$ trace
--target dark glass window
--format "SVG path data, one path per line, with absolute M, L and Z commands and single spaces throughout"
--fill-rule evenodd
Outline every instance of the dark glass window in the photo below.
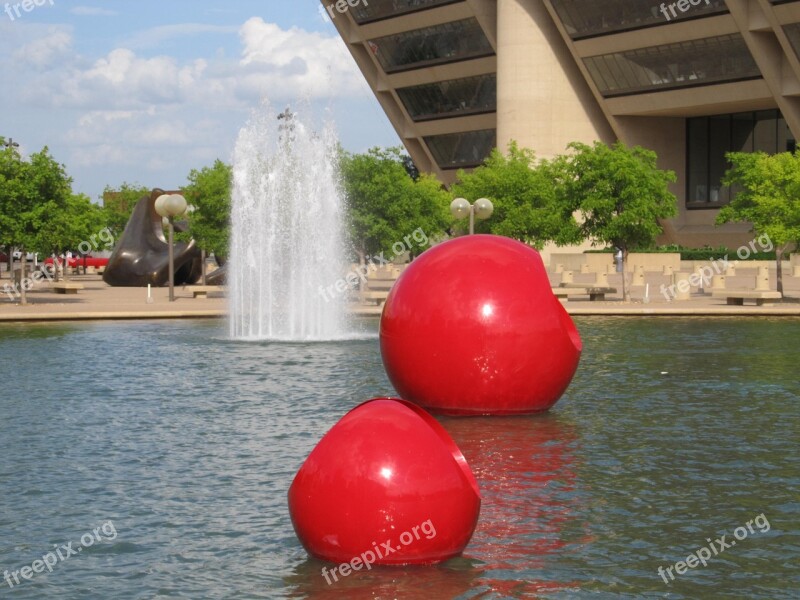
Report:
M 490 153 L 496 144 L 496 130 L 492 129 L 424 137 L 424 139 L 439 167 L 443 169 L 469 168 L 479 166 Z
M 735 34 L 651 47 L 586 58 L 584 62 L 601 93 L 606 97 L 640 93 L 654 90 L 684 88 L 707 84 L 759 78 L 761 74 L 740 34 Z
M 398 89 L 397 92 L 413 121 L 419 121 L 495 111 L 497 98 L 496 93 L 497 86 L 495 73 L 481 76 L 445 81 Z
M 465 0 L 369 0 L 369 3 L 361 2 L 350 9 L 357 23 L 362 24 L 429 9 L 444 5 L 460 2 Z
M 643 0 L 553 0 L 553 5 L 570 36 L 574 39 L 578 39 L 617 32 L 667 24 L 676 21 L 709 16 L 728 12 L 724 0 L 705 0 L 694 6 L 686 2 L 684 12 L 679 7 L 677 2 L 650 2 Z
M 729 202 L 732 194 L 737 192 L 721 185 L 721 181 L 729 165 L 724 156 L 729 152 L 751 152 L 760 151 L 772 154 L 795 150 L 795 139 L 778 109 L 687 119 L 687 208 L 717 208 Z
M 495 54 L 490 43 L 476 19 L 472 18 L 370 40 L 368 44 L 377 57 L 384 70 L 388 73 L 485 56 L 489 56 Z
M 800 57 L 800 23 L 793 23 L 795 24 L 785 25 L 784 30 L 796 54 Z

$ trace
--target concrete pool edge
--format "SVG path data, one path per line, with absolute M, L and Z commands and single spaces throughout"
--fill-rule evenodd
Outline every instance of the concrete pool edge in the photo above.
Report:
M 635 306 L 598 306 L 586 307 L 564 305 L 570 316 L 660 317 L 800 317 L 800 305 L 790 307 L 722 306 L 710 306 L 678 308 Z M 20 314 L 0 313 L 0 323 L 49 322 L 133 320 L 198 319 L 222 319 L 228 316 L 227 310 L 210 309 L 205 310 L 114 311 L 58 312 L 32 312 Z M 380 318 L 381 307 L 356 307 L 348 311 L 351 316 Z

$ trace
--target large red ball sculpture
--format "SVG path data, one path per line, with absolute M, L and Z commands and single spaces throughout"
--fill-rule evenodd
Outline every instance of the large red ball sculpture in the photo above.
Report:
M 495 414 L 500 415 L 533 413 L 547 410 L 562 396 L 577 369 L 582 347 L 580 337 L 570 317 L 552 291 L 544 265 L 538 252 L 519 242 L 499 236 L 474 235 L 456 238 L 431 248 L 410 264 L 394 285 L 385 303 L 380 326 L 380 342 L 383 361 L 390 380 L 400 396 L 437 413 L 455 415 Z
M 298 537 L 309 554 L 321 559 L 351 565 L 345 569 L 371 568 L 371 564 L 433 564 L 461 554 L 472 536 L 480 510 L 480 497 L 477 483 L 462 453 L 441 425 L 429 414 L 418 406 L 403 400 L 383 398 L 369 401 L 348 412 L 318 443 L 298 472 L 288 492 L 290 517 Z

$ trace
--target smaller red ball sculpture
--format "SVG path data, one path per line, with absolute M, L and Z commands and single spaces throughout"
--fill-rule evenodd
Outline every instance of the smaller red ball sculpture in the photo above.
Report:
M 433 247 L 411 263 L 395 283 L 386 301 L 381 320 L 380 339 L 383 362 L 390 380 L 400 396 L 437 413 L 455 415 L 502 415 L 533 413 L 547 410 L 562 396 L 577 369 L 582 347 L 580 337 L 570 317 L 552 292 L 547 273 L 539 253 L 526 245 L 508 238 L 488 235 L 471 235 L 457 238 Z
M 481 501 L 477 483 L 462 453 L 441 425 L 423 409 L 403 400 L 380 398 L 366 402 L 346 414 L 319 442 L 299 470 L 288 492 L 289 511 L 296 534 L 309 554 L 321 559 L 338 563 L 343 571 L 371 569 L 373 565 L 433 564 L 461 554 L 471 538 L 478 519 Z

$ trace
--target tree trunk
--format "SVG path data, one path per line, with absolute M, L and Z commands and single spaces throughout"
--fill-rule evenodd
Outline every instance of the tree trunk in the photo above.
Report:
M 623 249 L 622 258 L 622 277 L 623 299 L 624 302 L 630 302 L 631 298 L 629 286 L 627 280 L 627 273 L 628 253 L 628 249 Z
M 363 273 L 369 273 L 364 268 L 366 265 L 366 256 L 365 252 L 361 247 L 358 250 L 359 261 L 359 265 L 361 268 Z M 365 285 L 364 278 L 359 277 L 359 294 L 363 293 L 365 289 Z
M 778 249 L 776 247 L 777 274 L 776 281 L 777 279 L 777 291 L 781 294 L 782 298 L 784 294 L 783 288 L 782 265 L 782 260 L 784 252 L 788 248 L 788 244 Z
M 20 293 L 20 301 L 21 305 L 27 305 L 26 288 L 26 263 L 27 261 L 24 246 L 21 250 L 21 269 L 19 289 Z

